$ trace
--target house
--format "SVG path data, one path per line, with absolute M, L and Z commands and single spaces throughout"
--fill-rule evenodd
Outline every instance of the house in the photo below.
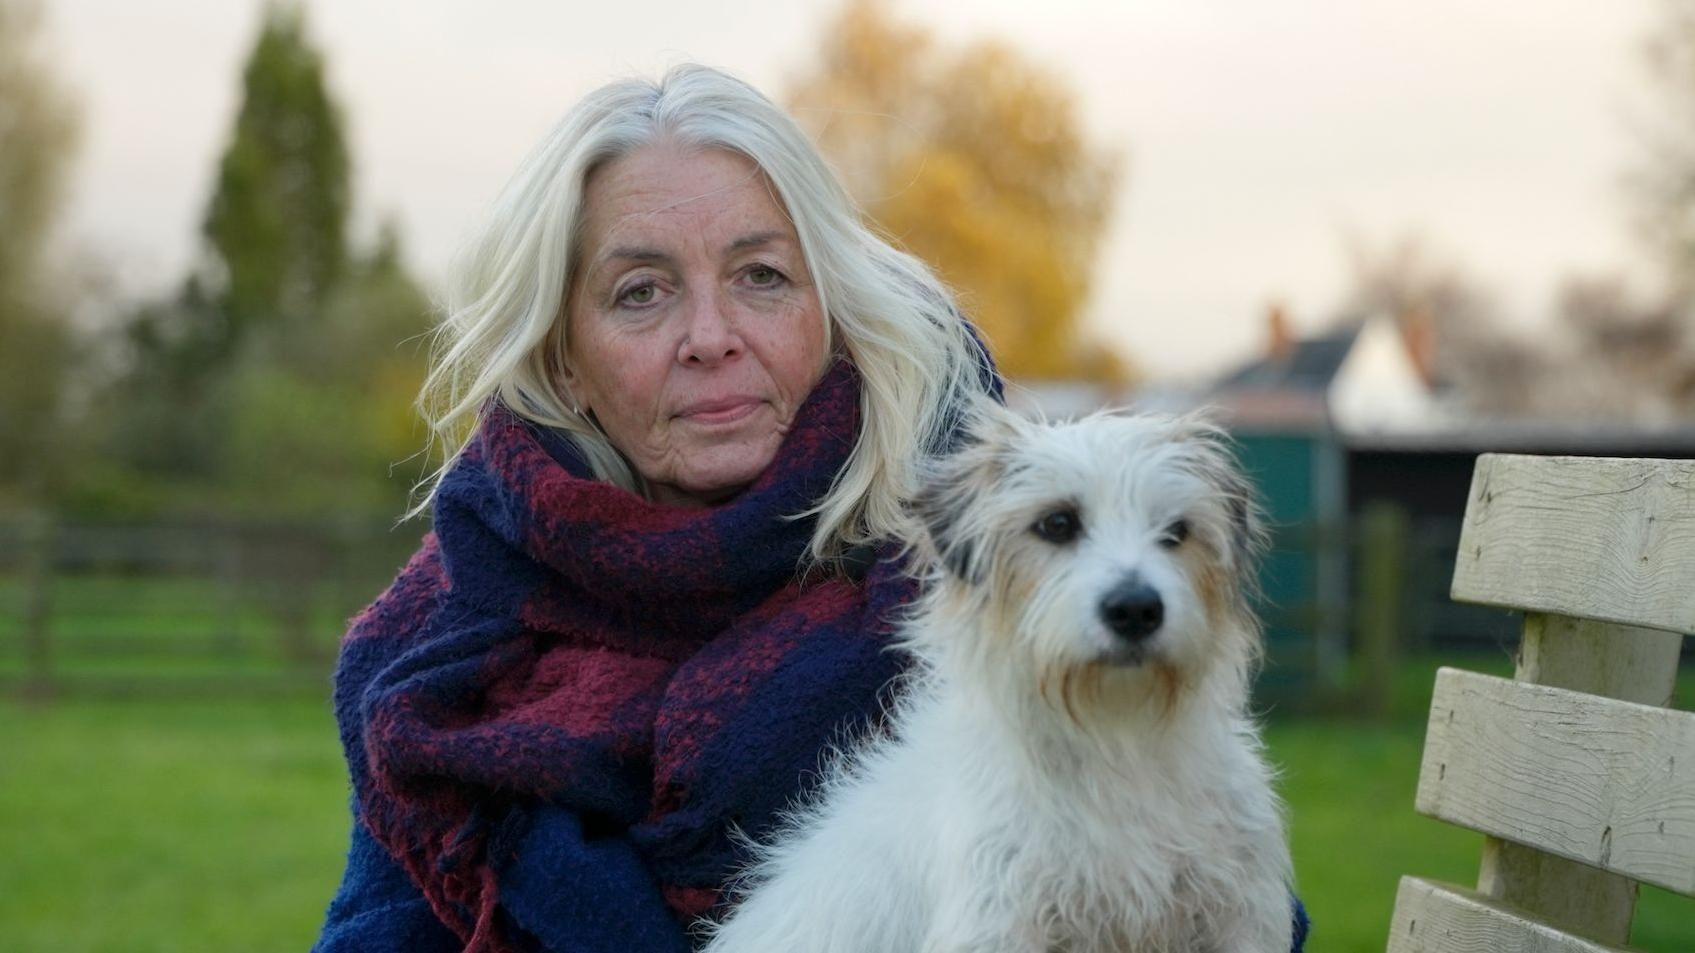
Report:
M 1193 400 L 1211 406 L 1238 441 L 1243 462 L 1258 484 L 1277 533 L 1264 573 L 1271 685 L 1340 684 L 1352 642 L 1359 516 L 1375 504 L 1390 504 L 1406 516 L 1401 642 L 1416 649 L 1492 648 L 1516 637 L 1517 623 L 1504 613 L 1451 603 L 1446 592 L 1476 455 L 1485 452 L 1695 458 L 1695 424 L 1607 424 L 1554 419 L 1490 419 L 1467 410 L 1466 397 L 1436 374 L 1430 321 L 1379 314 L 1343 322 L 1314 336 L 1296 337 L 1280 309 L 1267 313 L 1267 345 L 1264 354 L 1221 376 Z

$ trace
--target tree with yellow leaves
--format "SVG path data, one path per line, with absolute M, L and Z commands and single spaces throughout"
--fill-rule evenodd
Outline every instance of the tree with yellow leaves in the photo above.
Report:
M 1118 157 L 1085 141 L 1073 94 L 1056 78 L 1002 43 L 980 42 L 955 51 L 940 46 L 926 30 L 894 20 L 883 0 L 851 0 L 827 31 L 815 68 L 798 83 L 790 102 L 865 209 L 900 244 L 932 265 L 960 294 L 962 303 L 989 341 L 1003 372 L 1014 378 L 1125 381 L 1130 373 L 1115 353 L 1082 335 L 1079 325 L 1118 178 Z
M 63 210 L 64 189 L 79 138 L 78 107 L 58 73 L 58 65 L 42 31 L 42 5 L 36 0 L 0 0 L 0 218 L 5 234 L 0 241 L 0 507 L 17 498 L 38 502 L 54 479 L 66 448 L 64 412 L 78 354 L 66 317 L 71 303 L 62 286 L 67 264 L 53 256 L 53 238 Z

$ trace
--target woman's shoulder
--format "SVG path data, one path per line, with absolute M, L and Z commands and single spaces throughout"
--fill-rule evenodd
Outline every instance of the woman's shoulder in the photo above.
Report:
M 448 576 L 437 535 L 432 529 L 423 536 L 419 547 L 385 590 L 368 606 L 352 618 L 347 639 L 410 628 L 421 623 L 434 608 L 441 593 L 447 588 Z

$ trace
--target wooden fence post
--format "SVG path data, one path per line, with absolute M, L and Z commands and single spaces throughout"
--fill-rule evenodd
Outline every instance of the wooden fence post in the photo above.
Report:
M 50 627 L 55 537 L 53 520 L 46 512 L 34 511 L 24 518 L 22 537 L 23 571 L 22 575 L 25 592 L 23 631 L 25 666 L 23 690 L 26 697 L 44 699 L 51 697 L 54 689 Z
M 227 660 L 243 656 L 243 642 L 241 632 L 241 618 L 246 556 L 236 529 L 229 526 L 222 526 L 215 535 L 216 556 L 213 561 L 212 572 L 215 589 L 215 604 L 217 608 L 217 629 L 214 636 L 215 650 Z
M 1409 537 L 1408 518 L 1403 509 L 1391 503 L 1379 501 L 1368 504 L 1361 516 L 1360 574 L 1356 612 L 1356 703 L 1363 714 L 1382 717 L 1389 711 L 1403 628 L 1403 594 Z

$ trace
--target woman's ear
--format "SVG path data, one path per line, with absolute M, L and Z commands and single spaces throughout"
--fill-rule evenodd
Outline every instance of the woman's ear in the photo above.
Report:
M 576 415 L 586 417 L 590 409 L 581 395 L 577 378 L 564 369 L 562 364 L 560 371 L 554 375 L 554 380 L 559 392 Z
M 546 364 L 550 381 L 565 401 L 578 416 L 587 417 L 592 409 L 584 398 L 579 377 L 573 372 L 566 351 L 564 336 L 561 332 L 567 317 L 563 312 L 556 319 L 554 329 L 549 332 L 546 345 L 548 349 Z

